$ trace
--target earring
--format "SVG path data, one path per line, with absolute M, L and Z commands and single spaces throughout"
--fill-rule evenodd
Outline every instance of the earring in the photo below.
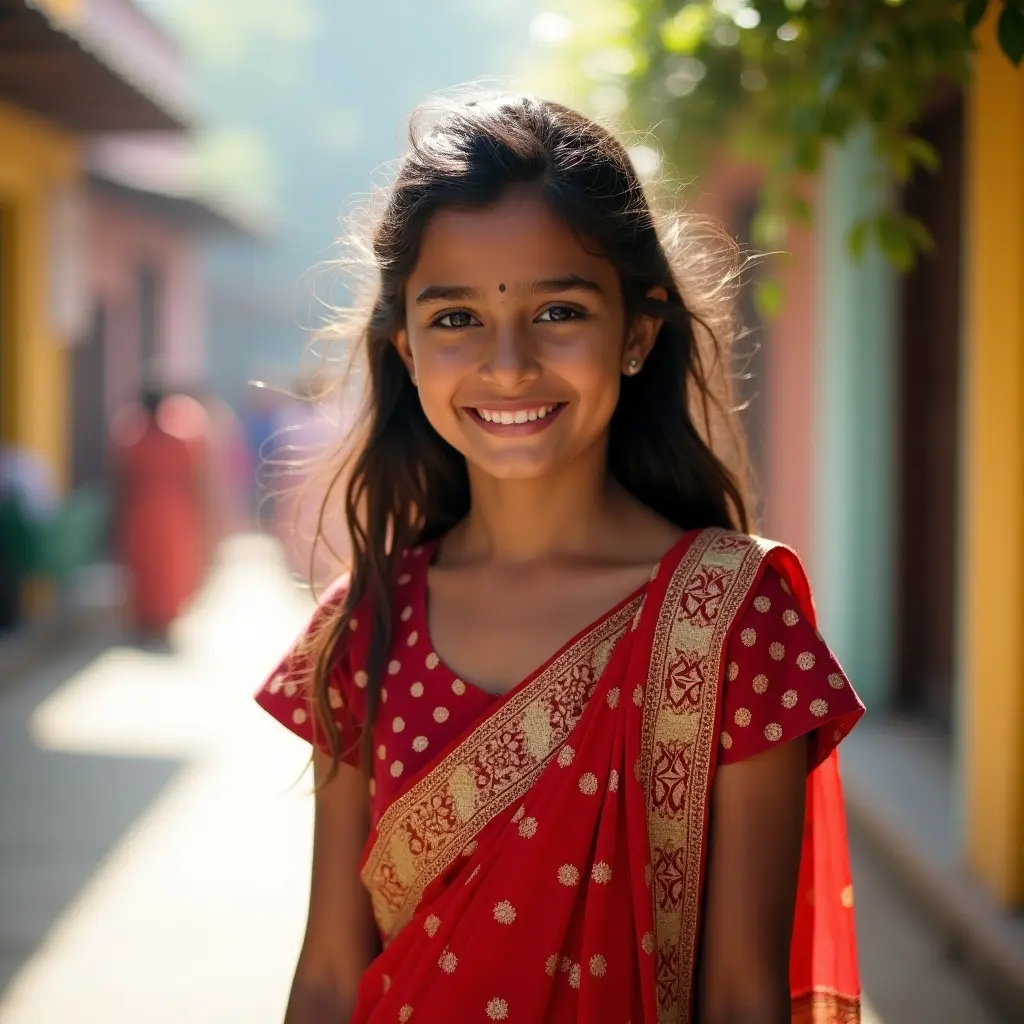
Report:
M 627 364 L 627 373 L 630 375 L 635 375 L 640 368 L 640 361 L 635 358 L 631 358 Z
M 417 379 L 416 374 L 414 370 L 410 370 L 410 376 L 411 382 L 414 387 L 417 386 Z

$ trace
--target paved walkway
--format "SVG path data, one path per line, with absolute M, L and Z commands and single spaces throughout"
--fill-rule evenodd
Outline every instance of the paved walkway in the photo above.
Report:
M 275 547 L 261 538 L 233 540 L 201 600 L 175 631 L 174 654 L 147 653 L 124 647 L 86 649 L 48 665 L 0 694 L 0 1024 L 279 1024 L 303 922 L 310 843 L 311 812 L 304 746 L 264 716 L 248 698 L 259 679 L 304 621 L 309 605 L 289 584 Z M 854 847 L 865 986 L 870 1005 L 865 1024 L 997 1024 L 863 852 Z

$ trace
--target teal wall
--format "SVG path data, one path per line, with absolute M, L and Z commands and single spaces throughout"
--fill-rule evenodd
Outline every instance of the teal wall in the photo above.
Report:
M 896 350 L 896 279 L 876 247 L 869 244 L 858 263 L 850 257 L 847 239 L 851 225 L 878 202 L 881 194 L 868 183 L 875 169 L 870 138 L 865 132 L 831 154 L 822 178 L 818 218 L 818 330 L 815 410 L 813 559 L 816 595 L 823 633 L 870 710 L 885 708 L 893 688 L 894 609 L 892 552 L 895 532 L 894 493 Z

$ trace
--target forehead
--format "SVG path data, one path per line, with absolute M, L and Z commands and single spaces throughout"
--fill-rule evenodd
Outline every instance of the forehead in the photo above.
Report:
M 497 287 L 498 281 L 512 283 L 562 276 L 573 272 L 611 286 L 617 275 L 608 260 L 587 250 L 542 199 L 529 193 L 512 193 L 490 206 L 476 210 L 441 210 L 430 219 L 422 238 L 417 263 L 410 277 L 410 287 L 437 283 Z

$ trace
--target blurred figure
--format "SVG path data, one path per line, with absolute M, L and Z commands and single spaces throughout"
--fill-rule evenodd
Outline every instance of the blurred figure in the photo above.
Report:
M 211 392 L 205 392 L 196 396 L 204 406 L 209 422 L 210 456 L 208 462 L 208 474 L 211 547 L 215 548 L 226 538 L 248 527 L 250 520 L 248 505 L 252 485 L 255 478 L 255 467 L 242 423 L 230 405 Z
M 37 453 L 25 447 L 3 444 L 0 448 L 0 632 L 16 627 L 21 620 L 23 584 L 30 570 L 33 527 L 52 513 L 57 503 L 57 486 L 49 466 Z
M 134 628 L 147 640 L 164 640 L 169 626 L 200 586 L 209 557 L 209 502 L 208 469 L 210 457 L 209 419 L 201 403 L 187 396 L 148 389 L 138 404 L 133 404 L 117 414 L 112 425 L 115 471 L 119 482 L 116 515 L 116 544 L 130 579 L 129 611 Z

